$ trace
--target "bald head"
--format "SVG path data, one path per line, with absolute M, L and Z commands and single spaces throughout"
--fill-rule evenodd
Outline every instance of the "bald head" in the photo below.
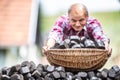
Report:
M 78 14 L 82 12 L 85 16 L 88 16 L 88 11 L 85 5 L 80 3 L 76 3 L 72 5 L 71 6 L 68 11 L 68 14 L 73 13 Z

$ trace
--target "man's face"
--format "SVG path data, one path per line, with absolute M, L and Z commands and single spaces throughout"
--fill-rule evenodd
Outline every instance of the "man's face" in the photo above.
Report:
M 87 18 L 82 10 L 82 12 L 78 12 L 78 13 L 72 11 L 72 12 L 69 13 L 69 16 L 70 24 L 75 31 L 79 31 L 82 30 L 85 25 L 87 21 L 88 16 Z

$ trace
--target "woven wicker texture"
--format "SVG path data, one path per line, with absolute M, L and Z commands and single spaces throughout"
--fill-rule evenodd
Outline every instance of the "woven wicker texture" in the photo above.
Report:
M 53 65 L 62 66 L 70 70 L 72 69 L 73 71 L 82 70 L 86 71 L 99 69 L 104 66 L 104 65 L 106 62 L 108 58 L 107 51 L 102 49 L 94 49 L 82 48 L 84 49 L 80 48 L 82 49 L 52 49 L 48 50 L 48 52 L 46 54 L 47 58 L 49 63 Z

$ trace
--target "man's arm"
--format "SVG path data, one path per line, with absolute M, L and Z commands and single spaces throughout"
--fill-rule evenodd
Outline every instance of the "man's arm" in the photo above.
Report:
M 105 48 L 108 52 L 108 56 L 111 56 L 112 50 L 112 49 L 109 44 L 108 42 L 104 41 L 105 47 Z
M 53 38 L 49 38 L 45 46 L 43 46 L 42 52 L 44 53 L 50 49 L 50 48 L 54 46 L 56 42 Z
M 110 46 L 110 40 L 104 33 L 101 25 L 97 19 L 95 19 L 90 23 L 90 27 L 92 30 L 92 34 L 94 38 L 94 39 L 98 40 L 102 40 L 103 41 L 105 45 L 105 49 L 108 50 L 108 54 L 110 57 L 112 50 L 112 48 Z
M 46 51 L 55 45 L 55 43 L 60 43 L 62 41 L 63 35 L 63 30 L 65 26 L 65 24 L 63 24 L 65 21 L 67 17 L 65 16 L 60 16 L 55 23 L 53 27 L 49 33 L 48 38 L 48 40 L 45 46 L 43 46 L 43 51 Z
M 49 40 L 48 38 L 47 45 L 48 49 L 54 46 L 56 42 L 55 39 L 51 38 Z

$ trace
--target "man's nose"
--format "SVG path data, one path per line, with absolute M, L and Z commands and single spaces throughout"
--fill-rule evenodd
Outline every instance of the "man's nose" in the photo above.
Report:
M 81 25 L 79 21 L 76 21 L 76 26 L 80 26 Z

